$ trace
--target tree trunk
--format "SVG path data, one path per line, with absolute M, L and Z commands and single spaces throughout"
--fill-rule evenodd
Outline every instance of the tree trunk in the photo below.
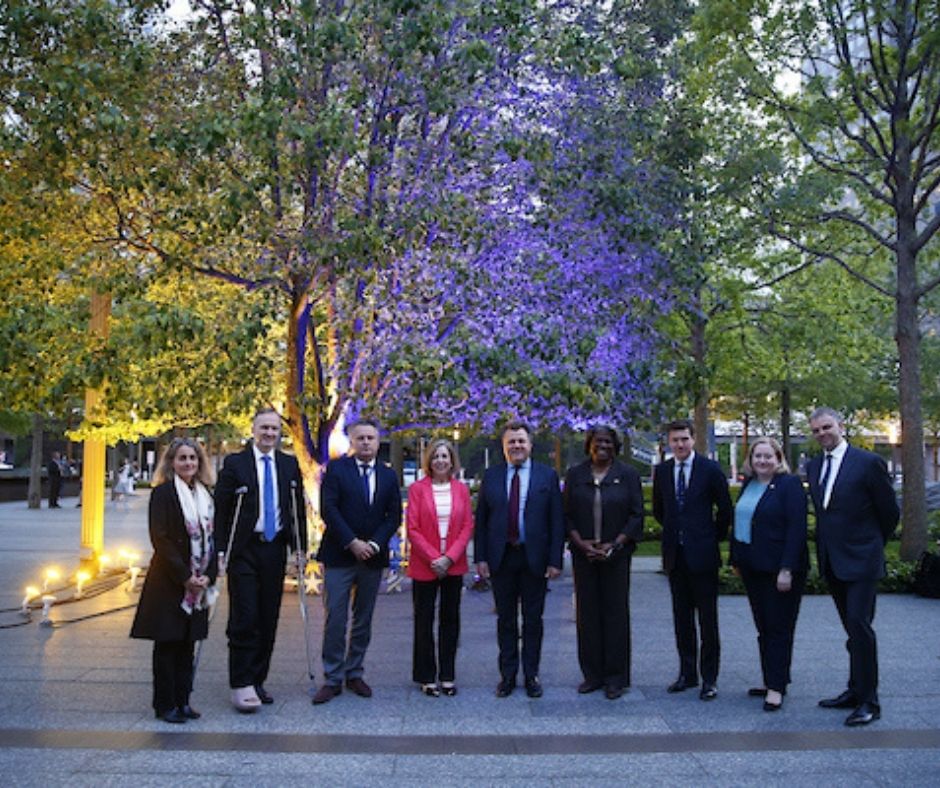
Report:
M 707 456 L 708 450 L 708 412 L 709 390 L 706 361 L 707 344 L 706 339 L 707 320 L 701 312 L 697 297 L 695 305 L 699 312 L 693 319 L 690 338 L 691 350 L 694 366 L 695 383 L 693 417 L 693 422 L 695 430 L 695 438 L 694 445 L 695 451 L 703 456 Z
M 917 312 L 915 256 L 906 252 L 905 245 L 899 241 L 897 265 L 898 276 L 896 337 L 899 363 L 899 388 L 901 431 L 901 455 L 903 479 L 900 559 L 907 561 L 916 561 L 927 546 L 927 515 L 925 489 L 924 436 L 921 401 L 920 358 L 920 335 Z
M 42 458 L 43 436 L 43 416 L 37 413 L 32 415 L 32 443 L 30 461 L 30 470 L 27 499 L 29 509 L 40 509 L 42 497 Z
M 792 464 L 793 460 L 791 453 L 791 435 L 790 431 L 791 413 L 791 391 L 789 385 L 784 384 L 781 391 L 780 426 L 781 439 L 783 455 L 787 462 Z
M 399 484 L 403 484 L 404 480 L 403 475 L 404 466 L 403 447 L 403 440 L 399 434 L 392 434 L 389 439 L 390 447 L 390 463 L 399 480 Z M 418 461 L 418 467 L 421 463 L 421 457 Z

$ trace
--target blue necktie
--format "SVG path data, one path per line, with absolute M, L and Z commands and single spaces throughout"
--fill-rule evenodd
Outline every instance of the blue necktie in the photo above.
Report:
M 363 464 L 361 467 L 361 475 L 365 498 L 367 505 L 371 505 L 371 500 L 370 477 L 371 467 L 367 464 Z
M 264 467 L 263 490 L 264 524 L 264 537 L 266 541 L 273 541 L 276 536 L 276 531 L 277 519 L 275 507 L 273 476 L 271 468 L 271 457 L 267 455 L 263 455 Z
M 685 461 L 679 463 L 678 477 L 676 487 L 676 498 L 678 507 L 680 510 L 684 507 L 686 490 L 686 483 L 684 467 L 685 467 Z

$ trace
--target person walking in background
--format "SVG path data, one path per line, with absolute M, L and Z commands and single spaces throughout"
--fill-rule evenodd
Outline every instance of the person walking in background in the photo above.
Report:
M 817 520 L 816 539 L 819 572 L 826 580 L 846 634 L 850 663 L 848 686 L 840 695 L 818 701 L 822 708 L 854 709 L 845 720 L 847 726 L 867 725 L 880 718 L 881 712 L 877 691 L 878 683 L 877 644 L 873 627 L 878 581 L 885 576 L 884 546 L 899 522 L 899 509 L 885 462 L 875 454 L 850 446 L 844 438 L 844 419 L 832 408 L 820 407 L 809 416 L 812 434 L 825 453 L 810 460 L 807 466 L 807 477 Z
M 706 701 L 716 699 L 720 652 L 717 602 L 718 590 L 718 571 L 721 561 L 718 543 L 726 537 L 733 514 L 727 479 L 717 463 L 699 455 L 693 450 L 694 428 L 690 420 L 676 420 L 666 426 L 667 440 L 674 457 L 656 467 L 653 483 L 653 514 L 663 528 L 662 537 L 663 566 L 668 575 L 672 597 L 676 642 L 680 665 L 679 677 L 667 688 L 671 694 L 698 686 L 699 671 L 702 679 L 700 698 Z M 696 631 L 696 614 L 701 642 L 700 656 Z
M 515 689 L 520 660 L 518 618 L 521 605 L 523 625 L 521 659 L 527 696 L 538 699 L 543 693 L 539 672 L 543 633 L 543 612 L 548 580 L 561 575 L 564 534 L 563 509 L 558 477 L 553 469 L 531 460 L 532 445 L 530 428 L 523 421 L 513 421 L 502 431 L 502 444 L 506 463 L 493 466 L 485 472 L 475 514 L 475 558 L 480 578 L 491 579 L 497 614 L 500 681 L 496 690 L 497 697 L 508 697 Z
M 749 694 L 764 698 L 764 710 L 770 712 L 780 710 L 789 683 L 794 633 L 808 567 L 807 532 L 807 498 L 799 477 L 791 474 L 779 443 L 771 437 L 759 437 L 752 442 L 743 469 L 746 478 L 735 506 L 734 527 L 730 549 L 730 562 L 744 582 L 757 631 L 763 681 L 763 686 L 749 690 Z
M 413 675 L 425 696 L 456 695 L 455 660 L 460 628 L 460 610 L 463 576 L 468 570 L 466 550 L 473 531 L 472 508 L 468 488 L 454 477 L 461 469 L 456 447 L 445 438 L 430 442 L 423 460 L 424 477 L 408 488 L 407 533 L 411 548 L 407 573 L 412 579 L 414 618 Z M 440 596 L 437 657 L 435 659 L 434 626 L 435 603 Z
M 399 479 L 393 470 L 377 461 L 379 446 L 379 424 L 373 420 L 361 419 L 349 425 L 347 431 L 351 444 L 352 455 L 332 460 L 327 466 L 321 487 L 321 513 L 325 527 L 318 557 L 324 566 L 324 603 L 326 610 L 323 636 L 322 657 L 325 681 L 311 702 L 318 705 L 328 702 L 341 693 L 344 680 L 347 688 L 360 697 L 372 697 L 372 688 L 363 680 L 365 655 L 371 639 L 371 623 L 383 569 L 389 566 L 389 542 L 401 524 L 402 509 Z M 347 641 L 347 626 L 350 604 L 352 608 L 352 623 Z
M 213 474 L 202 445 L 190 438 L 176 438 L 163 454 L 155 475 L 149 506 L 149 532 L 154 551 L 146 576 L 131 631 L 131 637 L 153 640 L 153 709 L 157 718 L 169 723 L 180 724 L 202 716 L 190 706 L 193 675 L 194 642 L 206 638 L 208 631 L 208 611 L 213 601 L 209 589 L 217 577 L 216 543 L 214 537 L 214 506 L 208 487 L 213 483 Z
M 630 632 L 629 599 L 631 557 L 642 536 L 644 511 L 641 479 L 637 471 L 617 459 L 621 449 L 621 442 L 615 428 L 599 424 L 588 431 L 585 441 L 585 452 L 590 459 L 568 470 L 564 486 L 564 504 L 567 534 L 571 548 L 576 597 L 576 610 L 579 662 L 584 679 L 577 690 L 584 695 L 604 687 L 607 699 L 618 699 L 630 684 Z
M 269 674 L 281 603 L 288 548 L 296 551 L 295 559 L 302 572 L 306 553 L 306 513 L 301 476 L 297 459 L 276 449 L 281 436 L 281 418 L 272 408 L 263 408 L 255 414 L 252 424 L 252 443 L 242 451 L 225 458 L 215 493 L 218 541 L 221 552 L 231 548 L 224 558 L 230 607 L 227 633 L 229 641 L 229 680 L 233 705 L 240 712 L 249 713 L 274 700 L 263 685 Z M 293 518 L 297 519 L 299 544 L 294 539 Z
M 60 508 L 59 499 L 61 493 L 62 479 L 62 472 L 61 457 L 60 452 L 52 452 L 51 458 L 47 466 L 47 471 L 49 482 L 49 487 L 48 508 Z

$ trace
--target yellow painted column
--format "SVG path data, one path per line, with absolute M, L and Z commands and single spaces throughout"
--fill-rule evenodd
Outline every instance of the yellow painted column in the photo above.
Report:
M 82 564 L 95 564 L 103 551 L 106 457 L 106 443 L 100 440 L 90 439 L 84 441 L 83 454 L 81 500 L 82 505 L 80 559 Z M 110 294 L 92 293 L 89 331 L 90 335 L 106 338 L 108 334 L 111 305 Z M 85 400 L 85 422 L 100 422 L 105 414 L 104 389 L 86 389 Z

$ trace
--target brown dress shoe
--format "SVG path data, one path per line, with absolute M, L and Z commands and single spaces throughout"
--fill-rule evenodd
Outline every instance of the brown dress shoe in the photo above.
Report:
M 338 685 L 332 685 L 324 684 L 316 693 L 312 700 L 312 704 L 317 705 L 323 704 L 328 702 L 337 696 L 342 693 L 342 687 Z
M 366 682 L 360 677 L 347 679 L 346 683 L 346 687 L 360 697 L 368 698 L 372 697 L 372 690 Z

